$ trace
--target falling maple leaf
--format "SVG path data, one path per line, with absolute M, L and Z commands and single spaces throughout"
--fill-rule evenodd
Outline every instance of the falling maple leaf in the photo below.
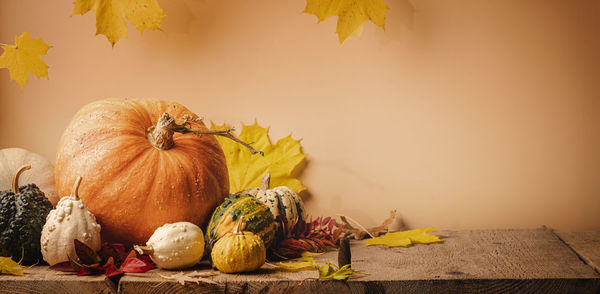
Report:
M 259 187 L 264 174 L 270 172 L 272 186 L 286 186 L 298 193 L 306 188 L 299 179 L 294 177 L 306 156 L 301 149 L 300 141 L 292 139 L 291 135 L 280 139 L 273 145 L 268 135 L 269 129 L 261 127 L 256 121 L 253 125 L 242 125 L 242 132 L 236 137 L 245 142 L 252 142 L 253 147 L 264 152 L 264 156 L 255 156 L 245 147 L 233 141 L 223 137 L 216 136 L 225 154 L 227 164 L 229 173 L 230 189 L 232 193 L 251 188 Z M 224 130 L 231 128 L 227 125 L 218 126 L 211 122 L 211 130 Z
M 385 30 L 385 15 L 388 8 L 383 0 L 306 0 L 306 6 L 303 12 L 316 15 L 319 23 L 331 16 L 338 16 L 336 32 L 338 35 L 340 43 L 343 43 L 349 36 L 359 34 L 362 30 L 364 23 L 369 20 L 378 26 Z
M 10 73 L 10 78 L 18 83 L 22 89 L 27 82 L 29 73 L 33 73 L 39 78 L 44 77 L 48 78 L 48 67 L 41 58 L 51 47 L 40 39 L 32 39 L 27 31 L 18 36 L 15 37 L 15 45 L 3 45 L 4 52 L 0 57 L 0 68 L 8 68 Z
M 109 41 L 113 46 L 120 38 L 127 38 L 127 25 L 124 19 L 128 19 L 141 33 L 146 29 L 159 30 L 161 21 L 166 15 L 156 0 L 76 0 L 74 3 L 75 9 L 72 15 L 79 14 L 83 15 L 92 10 L 96 13 L 96 34 L 102 34 L 106 36 Z
M 388 233 L 382 236 L 366 240 L 365 243 L 367 246 L 374 245 L 385 245 L 389 247 L 406 247 L 414 243 L 426 244 L 433 243 L 442 242 L 439 236 L 433 235 L 428 234 L 436 230 L 435 228 L 425 228 L 421 229 L 416 229 L 412 230 Z

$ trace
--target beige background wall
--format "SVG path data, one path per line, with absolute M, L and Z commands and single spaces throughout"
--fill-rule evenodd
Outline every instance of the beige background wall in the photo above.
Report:
M 142 36 L 130 26 L 130 37 L 112 48 L 103 36 L 95 36 L 94 15 L 70 17 L 73 1 L 0 0 L 0 42 L 12 43 L 14 36 L 26 31 L 54 46 L 44 59 L 49 66 L 50 80 L 32 79 L 22 92 L 8 77 L 8 70 L 0 69 L 0 147 L 19 146 L 35 151 L 53 160 L 60 135 L 74 113 L 87 102 L 107 97 L 155 97 L 178 101 L 210 120 L 251 123 L 257 117 L 262 125 L 270 125 L 275 140 L 292 132 L 302 143 L 310 161 L 302 178 L 311 191 L 308 207 L 312 214 L 347 213 L 368 226 L 378 224 L 393 207 L 398 208 L 410 227 L 437 226 L 443 228 L 535 228 L 543 224 L 560 229 L 600 229 L 600 1 L 442 0 L 385 0 L 389 7 L 386 32 L 368 23 L 361 38 L 351 38 L 340 47 L 335 34 L 335 18 L 316 25 L 316 17 L 302 13 L 304 0 L 159 0 L 168 15 L 163 22 L 163 31 L 146 31 Z

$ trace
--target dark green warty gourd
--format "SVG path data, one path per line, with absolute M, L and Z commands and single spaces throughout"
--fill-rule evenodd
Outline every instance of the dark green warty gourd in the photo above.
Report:
M 0 256 L 8 256 L 17 261 L 23 257 L 23 264 L 28 265 L 42 261 L 40 243 L 41 232 L 47 216 L 50 211 L 53 207 L 49 200 L 45 197 L 43 192 L 34 184 L 29 184 L 18 188 L 18 177 L 24 171 L 30 169 L 30 166 L 24 166 L 14 175 L 12 190 L 6 191 L 0 191 Z

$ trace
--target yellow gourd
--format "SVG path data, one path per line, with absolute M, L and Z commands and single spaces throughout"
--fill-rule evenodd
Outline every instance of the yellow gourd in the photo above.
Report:
M 259 268 L 265 263 L 266 255 L 266 249 L 262 240 L 260 237 L 251 232 L 244 232 L 240 227 L 244 224 L 242 216 L 237 223 L 232 233 L 228 233 L 216 242 L 211 253 L 212 260 L 215 267 L 219 270 L 225 273 L 236 273 L 253 271 Z

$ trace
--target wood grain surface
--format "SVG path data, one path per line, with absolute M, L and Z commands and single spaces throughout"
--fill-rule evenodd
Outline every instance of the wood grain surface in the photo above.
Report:
M 91 276 L 79 277 L 73 274 L 69 273 L 58 272 L 50 269 L 46 266 L 36 266 L 25 271 L 27 275 L 21 277 L 0 275 L 0 293 L 9 293 L 13 294 L 20 293 L 58 293 L 73 294 L 96 293 L 116 293 L 117 289 L 116 285 L 104 276 Z
M 555 232 L 562 240 L 578 254 L 583 261 L 595 269 L 597 273 L 600 273 L 600 231 L 571 232 L 562 232 Z
M 578 258 L 576 254 L 549 230 L 477 230 L 473 231 L 439 231 L 445 242 L 440 244 L 418 245 L 407 248 L 388 248 L 380 246 L 365 246 L 360 242 L 352 242 L 352 264 L 354 269 L 364 273 L 347 281 L 303 280 L 317 277 L 316 271 L 286 272 L 264 266 L 259 273 L 239 275 L 219 274 L 212 279 L 220 285 L 192 284 L 181 285 L 171 281 L 167 282 L 157 275 L 166 273 L 157 270 L 145 275 L 129 275 L 121 279 L 119 290 L 124 293 L 182 293 L 191 292 L 264 293 L 407 293 L 445 292 L 466 293 L 597 293 L 600 289 L 600 275 Z M 337 252 L 329 252 L 318 257 L 324 262 L 336 263 Z M 207 267 L 195 269 L 209 271 Z
M 0 276 L 0 293 L 112 293 L 116 292 L 127 293 L 363 293 L 600 293 L 600 275 L 597 271 L 599 232 L 570 233 L 564 232 L 554 233 L 548 230 L 474 230 L 470 231 L 439 231 L 434 233 L 443 237 L 444 243 L 425 245 L 419 244 L 406 248 L 389 248 L 381 246 L 365 246 L 362 242 L 352 241 L 352 268 L 361 272 L 347 281 L 314 280 L 318 275 L 316 271 L 286 272 L 265 264 L 257 273 L 236 275 L 219 273 L 209 279 L 216 283 L 188 283 L 184 285 L 164 279 L 159 275 L 173 275 L 179 271 L 154 270 L 141 274 L 127 274 L 115 284 L 103 276 L 82 277 L 50 270 L 44 266 L 37 266 L 27 270 L 27 277 Z M 317 257 L 322 262 L 337 263 L 337 252 L 333 251 Z M 208 264 L 204 263 L 188 271 L 213 272 Z

